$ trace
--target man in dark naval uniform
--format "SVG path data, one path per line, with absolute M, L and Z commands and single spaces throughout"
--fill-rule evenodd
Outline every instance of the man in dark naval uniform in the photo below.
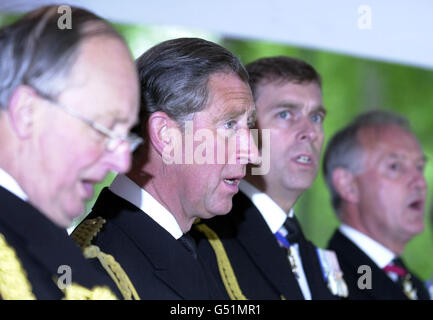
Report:
M 321 81 L 319 74 L 308 63 L 287 57 L 260 58 L 246 66 L 250 77 L 249 81 L 257 108 L 257 128 L 261 129 L 261 148 L 262 164 L 260 168 L 253 168 L 239 184 L 240 191 L 233 199 L 233 208 L 227 216 L 214 218 L 195 225 L 198 242 L 199 252 L 213 273 L 219 277 L 231 299 L 332 299 L 345 295 L 345 285 L 334 253 L 317 248 L 305 238 L 294 214 L 293 207 L 300 195 L 311 186 L 317 173 L 323 140 L 323 123 L 326 112 L 322 104 Z
M 86 260 L 78 246 L 68 235 L 66 229 L 74 218 L 84 213 L 84 202 L 93 196 L 92 184 L 102 180 L 109 170 L 124 172 L 130 167 L 130 150 L 126 135 L 136 120 L 138 111 L 138 80 L 133 61 L 124 41 L 108 24 L 90 12 L 78 8 L 50 6 L 32 12 L 13 24 L 0 30 L 0 222 L 0 299 L 116 299 L 111 287 L 116 288 L 112 280 L 104 273 L 99 272 Z M 93 247 L 85 253 L 90 257 L 98 257 L 97 248 Z M 73 27 L 67 28 L 69 21 Z
M 325 153 L 324 170 L 326 181 L 331 193 L 333 207 L 341 224 L 329 242 L 329 248 L 336 251 L 349 288 L 349 299 L 429 299 L 429 294 L 424 285 L 404 264 L 400 257 L 407 243 L 424 229 L 424 209 L 426 197 L 426 183 L 424 175 L 425 155 L 416 137 L 411 131 L 407 119 L 394 113 L 377 110 L 359 115 L 354 121 L 336 133 L 328 145 Z
M 118 175 L 110 186 L 102 191 L 89 217 L 72 234 L 83 247 L 94 243 L 106 254 L 112 256 L 129 277 L 126 281 L 119 280 L 119 287 L 123 288 L 135 298 L 148 299 L 225 299 L 224 289 L 208 270 L 204 268 L 201 259 L 197 256 L 195 244 L 189 233 L 190 228 L 197 218 L 207 218 L 228 213 L 232 206 L 232 197 L 238 191 L 237 184 L 245 174 L 247 162 L 257 163 L 258 151 L 249 133 L 249 126 L 254 120 L 255 110 L 246 70 L 234 55 L 217 44 L 196 38 L 180 38 L 161 43 L 143 54 L 136 62 L 141 83 L 141 104 L 140 123 L 135 129 L 147 142 L 134 153 L 132 169 L 125 175 Z M 93 239 L 80 235 L 91 229 L 95 231 Z

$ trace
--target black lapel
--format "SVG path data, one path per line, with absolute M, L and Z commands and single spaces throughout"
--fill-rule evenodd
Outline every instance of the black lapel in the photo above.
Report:
M 316 247 L 309 241 L 305 237 L 300 227 L 299 230 L 300 229 L 299 249 L 303 267 L 307 280 L 311 294 L 312 300 L 329 299 L 336 299 L 336 297 L 330 292 L 324 279 L 323 273 L 319 259 L 317 254 Z M 299 226 L 300 226 L 298 221 L 296 217 L 294 217 Z
M 344 273 L 344 277 L 349 288 L 349 299 L 355 297 L 359 299 L 370 299 L 385 300 L 390 299 L 407 300 L 406 296 L 398 286 L 398 285 L 391 280 L 384 271 L 379 268 L 364 252 L 349 239 L 342 234 L 339 230 L 336 230 L 329 243 L 329 248 L 337 253 L 339 261 Z M 372 289 L 359 289 L 358 284 L 358 279 L 364 274 L 362 273 L 358 274 L 358 269 L 361 265 L 365 265 L 371 267 L 372 281 Z
M 131 245 L 135 245 L 142 254 L 147 257 L 152 264 L 154 269 L 154 274 L 181 297 L 185 299 L 205 299 L 209 297 L 206 281 L 203 276 L 203 272 L 199 263 L 183 245 L 145 213 L 135 206 L 126 200 L 116 195 L 107 188 L 104 188 L 101 193 L 93 209 L 92 215 L 101 215 L 109 220 L 122 230 L 125 235 L 131 240 Z
M 2 211 L 0 217 L 1 223 L 13 231 L 15 235 L 19 237 L 26 248 L 26 252 L 30 255 L 54 277 L 59 276 L 58 269 L 60 265 L 65 265 L 70 266 L 73 272 L 73 282 L 89 287 L 100 284 L 105 284 L 106 278 L 96 273 L 82 254 L 80 249 L 68 235 L 66 230 L 57 226 L 53 223 L 34 207 L 28 203 L 23 201 L 8 191 L 0 187 L 0 197 L 2 205 Z
M 431 298 L 427 288 L 423 282 L 409 269 L 407 267 L 403 262 L 403 266 L 411 275 L 411 281 L 413 285 L 416 289 L 417 290 L 417 294 L 418 300 L 430 300 L 430 298 Z
M 304 299 L 302 292 L 293 274 L 284 250 L 280 247 L 275 237 L 269 229 L 265 221 L 260 213 L 250 200 L 240 191 L 233 199 L 234 206 L 232 212 L 237 214 L 232 216 L 236 218 L 236 223 L 238 228 L 237 238 L 243 247 L 251 257 L 254 262 L 263 272 L 270 282 L 287 299 Z

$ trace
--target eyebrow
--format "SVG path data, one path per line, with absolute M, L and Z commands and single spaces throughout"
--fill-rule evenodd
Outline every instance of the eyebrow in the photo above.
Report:
M 271 109 L 283 109 L 298 110 L 302 108 L 303 106 L 302 104 L 287 102 L 281 102 L 283 103 L 279 103 L 271 107 Z M 325 116 L 327 113 L 327 111 L 323 105 L 319 105 L 312 110 L 322 112 Z
M 244 109 L 236 109 L 229 111 L 229 112 L 222 115 L 219 119 L 220 120 L 236 119 L 246 113 L 246 110 Z M 255 119 L 256 108 L 254 104 L 254 107 L 252 108 L 251 109 L 247 115 L 248 120 L 249 119 L 254 116 Z
M 394 153 L 392 153 L 388 155 L 389 158 L 404 159 L 407 157 L 405 156 L 400 154 Z M 415 161 L 423 161 L 425 163 L 428 161 L 428 157 L 424 154 Z

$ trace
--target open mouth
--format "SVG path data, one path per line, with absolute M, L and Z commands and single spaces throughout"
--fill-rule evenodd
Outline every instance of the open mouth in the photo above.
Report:
M 238 185 L 240 180 L 238 179 L 224 179 L 224 182 L 230 185 Z
M 408 207 L 413 210 L 418 211 L 422 211 L 424 208 L 424 201 L 418 199 L 411 202 Z
M 305 155 L 301 155 L 296 158 L 296 162 L 304 164 L 310 164 L 312 161 L 310 157 Z

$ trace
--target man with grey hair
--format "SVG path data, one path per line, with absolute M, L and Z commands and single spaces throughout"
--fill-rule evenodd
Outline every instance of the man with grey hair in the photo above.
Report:
M 136 60 L 142 90 L 140 122 L 135 131 L 145 138 L 146 143 L 134 154 L 132 168 L 127 175 L 118 175 L 110 187 L 102 191 L 89 217 L 72 234 L 84 248 L 91 243 L 83 240 L 89 228 L 94 230 L 92 242 L 116 260 L 126 272 L 128 279 L 119 279 L 119 287 L 125 296 L 137 299 L 224 299 L 223 290 L 203 266 L 195 250 L 195 244 L 188 232 L 197 218 L 207 218 L 228 213 L 232 206 L 232 198 L 238 191 L 239 181 L 245 176 L 247 163 L 257 163 L 258 151 L 252 139 L 250 144 L 249 127 L 254 123 L 255 109 L 246 71 L 240 62 L 231 52 L 216 44 L 205 40 L 193 38 L 181 38 L 162 42 L 149 50 Z M 202 155 L 206 158 L 203 164 Z
M 298 198 L 311 187 L 318 170 L 324 135 L 323 127 L 326 111 L 323 105 L 321 79 L 319 73 L 310 65 L 302 60 L 284 56 L 257 59 L 245 66 L 250 76 L 249 81 L 257 108 L 257 128 L 262 130 L 262 138 L 267 130 L 270 137 L 267 143 L 265 138 L 260 141 L 262 157 L 266 156 L 266 144 L 269 148 L 269 171 L 262 174 L 248 174 L 239 186 L 240 191 L 233 199 L 233 209 L 228 215 L 213 218 L 196 224 L 199 253 L 208 264 L 209 268 L 223 284 L 230 299 L 267 299 L 328 300 L 344 296 L 347 291 L 339 269 L 335 253 L 315 247 L 304 235 L 295 215 L 293 208 Z
M 84 213 L 85 201 L 92 197 L 94 183 L 101 181 L 109 171 L 126 172 L 130 166 L 130 146 L 138 141 L 127 134 L 137 119 L 138 107 L 138 82 L 133 60 L 123 39 L 110 25 L 90 12 L 81 9 L 68 7 L 73 24 L 73 29 L 59 29 L 58 22 L 61 16 L 56 5 L 35 10 L 16 22 L 0 31 L 0 202 L 2 206 L 0 217 L 0 299 L 101 299 L 116 298 L 107 286 L 113 282 L 105 273 L 97 272 L 84 257 L 78 246 L 68 237 L 66 229 L 74 219 Z
M 417 139 L 410 129 L 408 121 L 403 117 L 394 113 L 376 110 L 359 115 L 355 120 L 336 134 L 328 144 L 324 159 L 324 173 L 327 184 L 331 192 L 332 204 L 342 224 L 329 241 L 329 248 L 337 253 L 349 290 L 349 299 L 430 299 L 424 284 L 405 267 L 400 257 L 407 243 L 424 229 L 424 208 L 426 196 L 426 182 L 424 176 L 425 156 Z

